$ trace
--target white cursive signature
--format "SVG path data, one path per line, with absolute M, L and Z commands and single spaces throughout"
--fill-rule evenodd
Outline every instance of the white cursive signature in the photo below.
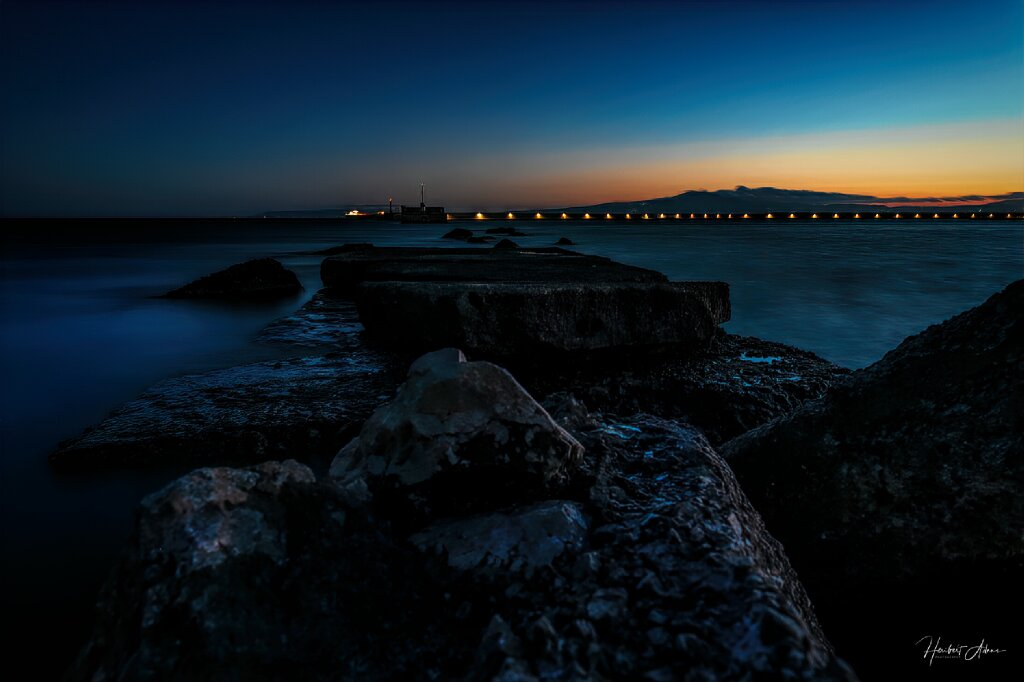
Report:
M 965 660 L 980 660 L 984 654 L 1002 653 L 1007 650 L 989 647 L 983 638 L 978 645 L 952 645 L 942 646 L 941 637 L 935 638 L 931 636 L 924 636 L 914 644 L 918 645 L 927 641 L 924 651 L 923 658 L 927 659 L 930 667 L 937 655 L 940 658 L 957 658 Z

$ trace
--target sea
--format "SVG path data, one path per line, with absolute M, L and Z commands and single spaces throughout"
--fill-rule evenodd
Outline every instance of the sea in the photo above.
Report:
M 307 252 L 345 243 L 445 247 L 465 245 L 440 238 L 446 225 L 400 225 L 387 222 L 277 222 L 142 224 L 116 234 L 68 225 L 56 235 L 24 229 L 4 236 L 0 274 L 0 531 L 6 659 L 35 665 L 40 680 L 58 676 L 89 637 L 97 592 L 131 533 L 138 501 L 184 472 L 179 470 L 58 477 L 48 468 L 47 457 L 61 440 L 73 437 L 158 380 L 269 358 L 285 351 L 254 342 L 254 337 L 268 323 L 297 309 L 319 289 L 319 257 Z M 907 337 L 980 303 L 1024 274 L 1024 223 L 1013 221 L 922 220 L 906 221 L 645 222 L 602 224 L 596 221 L 502 221 L 527 234 L 513 239 L 522 246 L 549 246 L 562 236 L 574 241 L 574 250 L 664 272 L 672 280 L 721 280 L 731 284 L 732 316 L 726 331 L 792 344 L 851 369 L 875 362 Z M 261 256 L 273 256 L 298 274 L 306 291 L 296 298 L 265 304 L 202 303 L 155 298 L 159 294 L 234 263 Z

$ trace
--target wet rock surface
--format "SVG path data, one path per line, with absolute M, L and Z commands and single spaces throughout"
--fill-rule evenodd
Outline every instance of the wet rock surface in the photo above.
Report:
M 467 240 L 473 236 L 473 231 L 463 228 L 454 228 L 442 236 L 443 239 L 449 239 L 463 241 Z
M 512 368 L 531 392 L 541 396 L 556 392 L 570 392 L 594 408 L 608 413 L 627 414 L 646 412 L 685 422 L 700 428 L 712 444 L 720 443 L 793 411 L 806 401 L 819 398 L 836 382 L 850 372 L 811 353 L 782 344 L 728 334 L 718 331 L 707 351 L 695 353 L 688 348 L 664 347 L 642 352 L 567 355 L 551 361 L 531 359 L 513 361 Z
M 856 624 L 842 635 L 851 643 L 864 638 L 863 624 L 882 608 L 892 615 L 885 623 L 894 639 L 933 634 L 937 627 L 953 633 L 982 618 L 991 633 L 1005 634 L 1015 626 L 994 619 L 990 607 L 1016 587 L 1024 561 L 1024 396 L 1024 281 L 1018 281 L 980 306 L 911 337 L 877 363 L 850 375 L 820 400 L 806 404 L 790 416 L 758 428 L 723 445 L 723 452 L 772 531 L 779 537 L 814 594 L 836 621 Z
M 394 497 L 376 495 L 358 502 L 331 480 L 315 481 L 310 471 L 294 463 L 271 463 L 247 470 L 202 470 L 178 481 L 143 503 L 137 536 L 100 600 L 98 629 L 72 674 L 76 679 L 577 679 L 742 679 L 853 680 L 853 673 L 834 654 L 817 624 L 811 605 L 777 542 L 767 532 L 726 465 L 696 431 L 646 414 L 613 421 L 564 396 L 549 406 L 587 453 L 557 484 L 529 478 L 521 487 L 523 502 L 494 499 L 478 512 L 410 520 Z
M 259 299 L 276 298 L 296 295 L 302 291 L 302 287 L 295 273 L 287 269 L 279 262 L 271 258 L 263 258 L 235 265 L 223 270 L 203 277 L 182 287 L 164 294 L 164 298 L 195 299 Z
M 190 463 L 194 464 L 256 462 L 277 457 L 298 457 L 302 459 L 328 455 L 344 442 L 346 426 L 359 423 L 392 394 L 396 382 L 374 357 L 334 354 L 253 363 L 202 374 L 182 376 L 160 382 L 80 436 L 62 443 L 50 457 L 51 466 L 64 472 Z

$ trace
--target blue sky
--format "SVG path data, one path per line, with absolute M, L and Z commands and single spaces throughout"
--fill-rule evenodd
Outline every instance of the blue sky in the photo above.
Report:
M 3 2 L 0 26 L 3 73 L 3 211 L 8 214 L 246 214 L 268 210 L 416 200 L 419 181 L 427 183 L 432 198 L 454 208 L 514 208 L 639 198 L 744 184 L 898 195 L 997 193 L 1024 189 L 1024 3 L 1018 2 L 725 2 L 696 3 L 243 3 Z

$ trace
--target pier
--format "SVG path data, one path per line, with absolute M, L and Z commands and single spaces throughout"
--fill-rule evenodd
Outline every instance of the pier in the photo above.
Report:
M 892 210 L 884 212 L 792 212 L 784 211 L 761 213 L 656 213 L 649 212 L 629 213 L 593 213 L 542 211 L 447 212 L 446 216 L 447 222 L 473 222 L 590 220 L 600 222 L 633 222 L 654 221 L 658 222 L 693 221 L 762 221 L 817 220 L 827 221 L 846 220 L 1024 220 L 1024 213 L 964 212 L 929 212 Z

